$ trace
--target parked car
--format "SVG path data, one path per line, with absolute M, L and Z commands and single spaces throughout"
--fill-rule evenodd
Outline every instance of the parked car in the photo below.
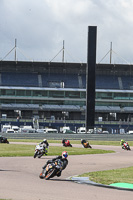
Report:
M 102 134 L 109 134 L 109 131 L 102 131 Z
M 58 133 L 58 130 L 56 129 L 48 129 L 50 128 L 46 129 L 46 133 Z
M 44 133 L 44 129 L 36 129 L 36 132 L 39 133 Z
M 7 128 L 6 133 L 14 133 L 16 132 L 12 129 L 8 129 Z

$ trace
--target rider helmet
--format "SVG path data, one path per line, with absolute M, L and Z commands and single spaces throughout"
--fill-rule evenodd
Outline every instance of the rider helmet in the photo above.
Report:
M 122 138 L 121 141 L 122 144 L 125 142 Z
M 47 142 L 47 140 L 45 139 L 42 141 Z
M 62 142 L 63 143 L 65 143 L 65 139 L 63 137 Z
M 63 153 L 62 151 L 62 158 L 66 158 L 65 159 L 68 157 L 68 154 L 65 150 Z

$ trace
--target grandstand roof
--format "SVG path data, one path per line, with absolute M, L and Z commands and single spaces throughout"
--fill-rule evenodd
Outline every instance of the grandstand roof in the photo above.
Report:
M 0 64 L 0 72 L 28 72 L 47 73 L 71 73 L 76 74 L 74 73 L 86 74 L 86 63 L 75 63 L 57 62 L 45 62 L 19 61 L 1 61 Z M 96 64 L 96 73 L 99 74 L 110 74 L 117 75 L 115 74 L 125 75 L 129 75 L 133 74 L 133 65 L 113 64 Z

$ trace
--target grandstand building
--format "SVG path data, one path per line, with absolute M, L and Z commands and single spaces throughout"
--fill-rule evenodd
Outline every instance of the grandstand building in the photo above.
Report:
M 79 63 L 71 63 L 43 62 L 1 61 L 0 66 L 0 116 L 6 114 L 8 119 L 16 117 L 16 110 L 19 110 L 23 119 L 32 119 L 35 115 L 42 119 L 49 119 L 53 118 L 56 120 L 61 120 L 65 118 L 67 120 L 85 120 L 86 98 L 86 63 L 81 64 Z M 133 117 L 133 66 L 129 65 L 111 64 L 96 64 L 96 82 L 95 105 L 95 120 L 110 121 L 114 120 L 117 121 L 132 121 Z

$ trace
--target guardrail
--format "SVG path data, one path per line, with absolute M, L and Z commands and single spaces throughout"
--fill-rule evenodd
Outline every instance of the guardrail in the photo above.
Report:
M 43 119 L 39 119 L 38 122 L 41 123 L 70 123 L 74 124 L 72 123 L 77 124 L 85 124 L 85 120 L 57 120 L 45 119 L 47 120 Z M 102 125 L 100 124 L 107 125 L 105 124 L 109 125 L 107 124 L 114 125 L 133 125 L 133 122 L 119 121 L 95 121 L 95 124 L 99 124 Z M 0 122 L 7 122 L 7 123 L 11 122 L 15 122 L 18 120 L 15 118 L 0 118 Z M 28 122 L 32 123 L 33 121 L 33 119 L 20 119 L 19 122 L 23 122 L 24 123 Z
M 121 141 L 119 140 L 123 139 L 127 141 L 133 141 L 133 134 L 129 135 L 131 134 L 65 134 L 59 133 L 57 134 L 51 133 L 52 134 L 48 133 L 49 134 L 43 133 L 9 133 L 11 134 L 4 133 L 0 133 L 3 136 L 9 139 L 32 139 L 43 140 L 45 138 L 51 140 L 62 140 L 62 138 L 66 138 L 70 140 L 77 140 L 84 139 L 91 140 L 108 141 Z

